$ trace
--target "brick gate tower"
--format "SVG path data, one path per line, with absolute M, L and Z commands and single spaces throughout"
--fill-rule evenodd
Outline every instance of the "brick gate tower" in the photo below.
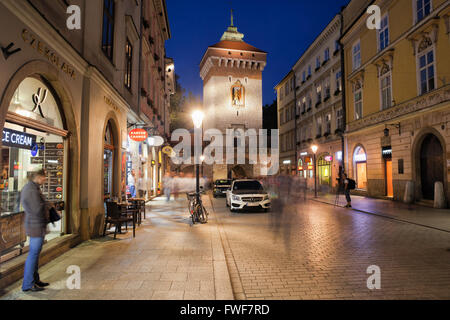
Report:
M 233 22 L 233 12 L 231 12 L 231 24 L 217 43 L 208 47 L 200 63 L 200 75 L 203 81 L 203 110 L 205 114 L 204 129 L 215 128 L 221 130 L 224 135 L 227 129 L 255 129 L 257 133 L 262 127 L 262 72 L 266 64 L 267 53 L 250 45 L 243 41 L 244 35 L 238 31 Z M 216 164 L 206 170 L 212 179 L 219 179 L 243 176 L 251 177 L 259 174 L 256 166 L 248 164 L 242 165 L 227 165 L 224 160 L 224 165 Z

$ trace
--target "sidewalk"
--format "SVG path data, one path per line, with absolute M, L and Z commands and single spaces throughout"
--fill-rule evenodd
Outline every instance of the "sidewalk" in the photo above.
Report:
M 408 205 L 404 203 L 390 200 L 377 199 L 353 195 L 352 196 L 352 208 L 348 210 L 377 215 L 397 220 L 424 226 L 444 231 L 450 232 L 450 209 L 436 209 L 415 205 Z M 318 198 L 316 199 L 312 197 L 311 200 L 333 205 L 335 204 L 336 194 L 319 194 Z M 340 194 L 339 201 L 339 206 L 343 208 L 346 204 L 345 196 Z
M 122 299 L 131 300 L 210 300 L 214 299 L 225 300 L 234 299 L 233 295 L 224 253 L 215 221 L 215 215 L 211 208 L 209 197 L 205 196 L 205 205 L 210 213 L 210 221 L 206 224 L 191 225 L 185 196 L 168 204 L 162 196 L 147 203 L 147 218 L 136 230 L 136 238 L 132 238 L 132 230 L 128 227 L 128 233 L 118 235 L 115 241 L 112 235 L 84 242 L 40 268 L 41 280 L 51 283 L 45 291 L 34 293 L 22 293 L 21 288 L 22 280 L 0 291 L 0 300 L 24 299 L 29 300 L 114 300 Z M 71 274 L 66 273 L 68 266 L 79 266 L 81 271 L 81 289 L 68 290 L 66 283 Z

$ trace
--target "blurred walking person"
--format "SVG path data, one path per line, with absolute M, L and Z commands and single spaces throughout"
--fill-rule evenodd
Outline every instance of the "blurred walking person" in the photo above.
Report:
M 164 179 L 163 177 L 163 182 L 164 194 L 166 195 L 166 199 L 168 203 L 170 200 L 171 193 L 173 186 L 173 179 L 170 172 L 167 172 L 165 175 Z
M 22 290 L 35 292 L 45 290 L 43 289 L 50 284 L 41 281 L 38 273 L 39 263 L 39 258 L 47 231 L 47 225 L 49 221 L 49 205 L 42 193 L 40 187 L 46 182 L 46 173 L 43 169 L 32 174 L 30 181 L 24 186 L 20 194 L 20 200 L 25 212 L 25 226 L 26 234 L 30 237 L 29 252 L 25 264 Z

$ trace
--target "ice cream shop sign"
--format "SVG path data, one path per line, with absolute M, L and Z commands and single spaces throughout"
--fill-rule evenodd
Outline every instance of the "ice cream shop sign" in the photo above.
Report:
M 129 138 L 134 141 L 140 142 L 144 141 L 148 138 L 148 134 L 146 130 L 142 129 L 134 129 L 129 132 Z

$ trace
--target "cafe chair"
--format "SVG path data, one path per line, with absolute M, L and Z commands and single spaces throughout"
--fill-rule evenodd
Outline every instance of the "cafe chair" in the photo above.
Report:
M 106 201 L 106 215 L 103 235 L 104 237 L 106 233 L 106 229 L 108 222 L 110 225 L 115 225 L 114 238 L 115 240 L 118 229 L 122 227 L 121 226 L 123 223 L 128 224 L 129 221 L 133 222 L 133 239 L 135 236 L 135 222 L 133 216 L 127 215 L 122 215 L 121 211 L 119 208 L 118 204 L 115 202 Z

